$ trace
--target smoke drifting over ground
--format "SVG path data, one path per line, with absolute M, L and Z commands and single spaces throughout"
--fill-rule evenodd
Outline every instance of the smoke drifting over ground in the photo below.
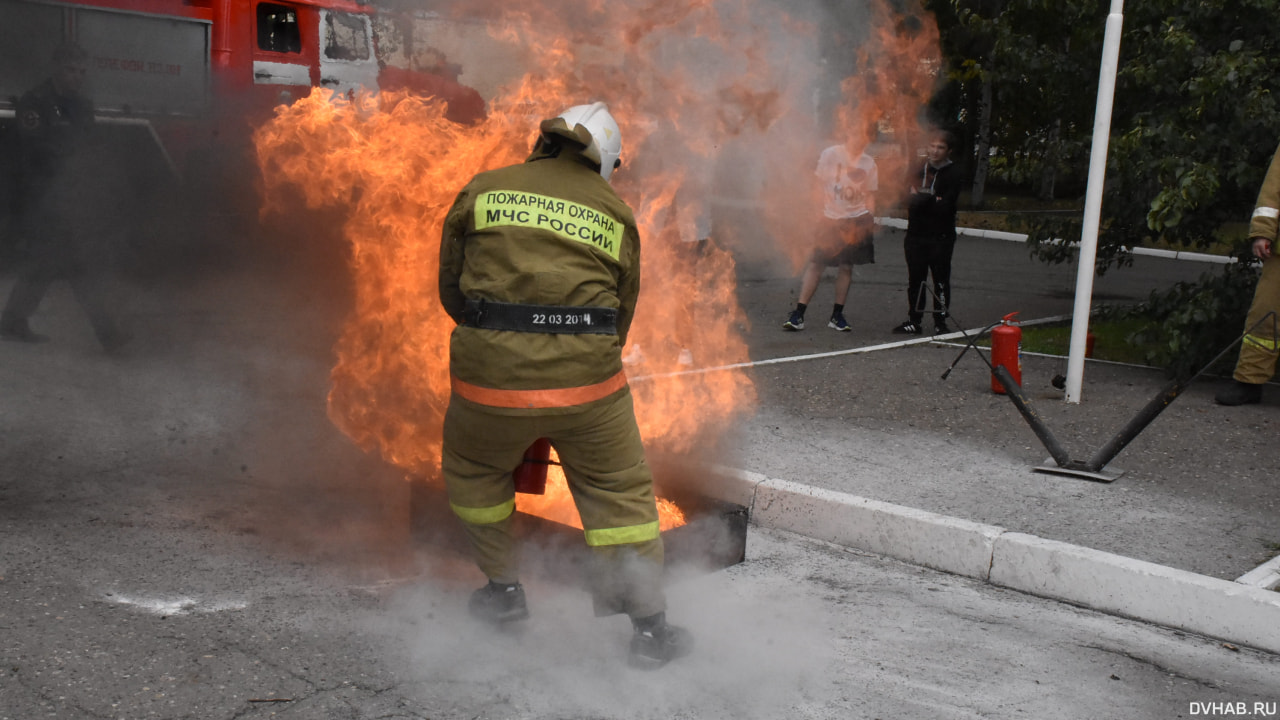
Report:
M 245 343 L 245 377 L 276 378 L 271 388 L 245 385 L 237 366 L 221 367 L 227 388 L 214 400 L 230 413 L 209 477 L 224 479 L 215 496 L 199 499 L 207 520 L 297 553 L 379 576 L 395 575 L 413 539 L 403 477 L 431 478 L 438 462 L 439 429 L 448 391 L 446 348 L 449 327 L 434 294 L 440 222 L 455 193 L 475 172 L 524 159 L 540 120 L 581 102 L 606 100 L 624 128 L 623 163 L 614 185 L 636 211 L 645 248 L 643 293 L 632 339 L 648 357 L 633 386 L 646 443 L 676 457 L 709 446 L 756 401 L 753 386 L 741 371 L 675 376 L 678 350 L 692 348 L 697 366 L 729 365 L 747 359 L 735 286 L 740 263 L 794 262 L 805 254 L 808 228 L 820 211 L 809 189 L 817 154 L 828 142 L 893 145 L 891 133 L 910 129 L 919 100 L 890 79 L 850 84 L 845 69 L 881 67 L 856 52 L 895 36 L 890 13 L 876 5 L 834 17 L 818 4 L 657 2 L 524 5 L 485 15 L 480 4 L 466 3 L 468 17 L 438 16 L 430 22 L 444 45 L 450 33 L 469 41 L 445 49 L 465 80 L 488 76 L 489 118 L 472 126 L 453 124 L 433 99 L 387 95 L 332 100 L 317 93 L 283 110 L 256 137 L 270 207 L 255 236 L 232 215 L 241 205 L 214 208 L 215 226 L 202 214 L 159 214 L 149 231 L 158 246 L 165 237 L 199 237 L 242 249 L 255 261 L 272 259 L 286 281 L 272 286 L 251 329 L 225 327 L 216 310 L 179 318 L 173 306 L 149 309 L 167 318 L 144 343 L 166 347 L 176 365 L 213 353 L 210 343 Z M 466 591 L 479 580 L 473 568 L 426 558 L 438 585 L 406 590 L 396 616 L 411 627 L 416 669 L 488 692 L 500 684 L 549 690 L 511 704 L 519 713 L 547 717 L 611 715 L 619 705 L 645 709 L 626 717 L 669 717 L 691 697 L 750 686 L 802 689 L 821 665 L 825 646 L 802 604 L 762 618 L 749 598 L 695 598 L 679 583 L 670 592 L 674 620 L 697 629 L 696 673 L 677 681 L 636 679 L 620 663 L 630 628 L 619 618 L 590 622 L 589 598 L 580 590 L 534 581 L 530 590 L 539 619 L 521 636 L 496 638 L 460 618 Z M 331 422 L 368 453 L 402 469 L 384 476 L 317 426 L 326 389 Z M 693 263 L 683 252 L 705 213 L 712 218 L 712 245 Z M 214 278 L 205 294 L 227 293 L 225 308 L 257 302 Z M 295 327 L 296 310 L 305 310 L 315 327 Z M 758 709 L 787 700 L 755 694 Z M 486 67 L 492 57 L 508 58 L 507 65 Z
M 613 184 L 636 211 L 644 244 L 644 286 L 631 343 L 643 347 L 647 365 L 631 371 L 640 422 L 648 447 L 676 456 L 707 446 L 755 402 L 754 387 L 739 371 L 675 376 L 677 350 L 691 347 L 698 366 L 727 365 L 747 359 L 735 289 L 738 262 L 798 263 L 807 254 L 809 229 L 822 211 L 810 183 L 819 151 L 837 141 L 882 157 L 885 178 L 896 173 L 933 77 L 921 62 L 933 47 L 927 18 L 874 2 L 858 6 L 720 2 L 590 3 L 462 4 L 425 24 L 465 81 L 495 88 L 486 120 L 470 127 L 448 123 L 439 104 L 412 97 L 301 101 L 257 135 L 268 189 L 295 188 L 311 207 L 346 207 L 344 233 L 354 249 L 355 309 L 339 343 L 329 411 L 336 425 L 362 445 L 421 478 L 432 477 L 438 461 L 439 428 L 448 392 L 446 342 L 450 325 L 433 297 L 440 223 L 457 190 L 476 172 L 523 160 L 540 121 L 576 104 L 605 100 L 623 127 L 623 164 Z M 676 583 L 669 592 L 674 621 L 695 627 L 700 648 L 681 670 L 637 678 L 622 661 L 630 628 L 623 618 L 590 621 L 590 600 L 582 590 L 526 578 L 535 620 L 512 633 L 498 633 L 470 622 L 460 607 L 470 584 L 474 572 L 436 556 L 433 583 L 398 591 L 387 631 L 408 642 L 407 674 L 449 681 L 460 697 L 493 696 L 494 715 L 525 717 L 674 717 L 707 693 L 725 697 L 725 717 L 784 716 L 829 660 L 831 649 L 806 600 L 776 600 L 765 609 L 752 598 L 698 596 L 694 583 Z M 709 214 L 713 246 L 695 261 L 682 250 L 701 236 Z M 519 57 L 518 64 L 486 66 L 492 57 Z
M 423 45 L 460 68 L 459 80 L 490 89 L 488 119 L 470 127 L 451 122 L 433 99 L 385 96 L 330 101 L 322 91 L 283 110 L 257 137 L 270 212 L 259 225 L 246 219 L 263 200 L 254 181 L 240 175 L 237 196 L 202 194 L 202 182 L 225 193 L 217 162 L 204 165 L 210 176 L 188 175 L 181 193 L 150 136 L 135 125 L 109 125 L 118 154 L 102 164 L 117 174 L 96 178 L 103 201 L 84 201 L 74 210 L 101 225 L 104 217 L 125 226 L 110 238 L 134 281 L 156 292 L 135 294 L 123 303 L 145 345 L 162 345 L 176 359 L 187 358 L 224 327 L 216 309 L 183 315 L 162 296 L 186 293 L 207 279 L 207 295 L 231 291 L 209 272 L 212 261 L 243 253 L 250 263 L 283 271 L 270 302 L 280 321 L 266 318 L 261 364 L 278 364 L 271 372 L 291 373 L 291 362 L 334 362 L 325 384 L 331 422 L 364 449 L 418 478 L 432 478 L 438 461 L 439 427 L 449 388 L 445 360 L 449 325 L 433 295 L 440 218 L 459 187 L 475 172 L 524 159 L 539 121 L 579 102 L 606 100 L 624 128 L 624 165 L 615 176 L 618 190 L 636 210 L 645 244 L 644 289 L 631 342 L 644 348 L 647 363 L 632 372 L 642 428 L 649 446 L 677 457 L 708 448 L 755 402 L 754 387 L 741 371 L 674 376 L 680 350 L 692 349 L 697 367 L 713 367 L 747 360 L 734 286 L 742 264 L 795 262 L 804 256 L 809 226 L 818 214 L 808 185 L 818 151 L 831 140 L 901 146 L 929 76 L 902 48 L 918 39 L 898 30 L 908 18 L 930 25 L 919 9 L 891 9 L 880 0 L 854 4 L 660 0 L 649 3 L 457 3 L 453 9 L 402 0 Z M 311 443 L 277 442 L 289 417 L 315 412 L 315 397 L 273 410 L 247 474 L 279 483 L 288 497 L 300 481 L 289 459 Z M 708 216 L 714 244 L 691 262 L 685 241 L 704 235 Z M 319 327 L 292 327 L 293 310 L 304 310 Z M 262 525 L 283 536 L 288 523 L 264 519 Z M 308 345 L 281 350 L 286 337 Z M 886 71 L 901 70 L 915 85 Z
M 472 621 L 459 606 L 460 592 L 424 585 L 394 593 L 387 616 L 371 631 L 394 634 L 407 653 L 402 677 L 430 679 L 433 686 L 449 686 L 448 696 L 430 698 L 445 718 L 455 709 L 485 707 L 489 717 L 550 718 L 626 718 L 630 719 L 802 717 L 794 712 L 806 704 L 807 690 L 827 684 L 824 674 L 835 652 L 821 605 L 810 598 L 781 598 L 776 587 L 762 588 L 759 596 L 705 595 L 708 586 L 696 582 L 676 584 L 669 589 L 673 620 L 695 629 L 697 645 L 694 654 L 652 674 L 628 669 L 624 657 L 632 629 L 624 617 L 592 618 L 589 597 L 574 589 L 535 581 L 526 585 L 533 617 L 516 629 L 495 630 Z

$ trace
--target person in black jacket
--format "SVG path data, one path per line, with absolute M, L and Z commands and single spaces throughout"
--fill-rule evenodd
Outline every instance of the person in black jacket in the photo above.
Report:
M 927 150 L 927 160 L 911 180 L 908 210 L 908 223 L 904 244 L 905 257 L 908 269 L 908 320 L 892 330 L 896 334 L 921 334 L 923 318 L 930 294 L 924 284 L 931 273 L 933 280 L 933 318 L 935 335 L 950 332 L 947 322 L 951 300 L 951 262 L 956 239 L 956 216 L 961 180 L 950 156 L 955 144 L 954 136 L 945 130 L 932 134 Z
M 20 189 L 17 225 L 26 253 L 0 318 L 0 339 L 32 343 L 47 341 L 47 336 L 33 331 L 28 323 L 54 280 L 67 280 L 89 319 L 99 341 L 107 352 L 115 352 L 129 340 L 129 335 L 121 329 L 113 312 L 107 272 L 109 264 L 103 194 L 106 182 L 94 135 L 95 109 L 84 88 L 89 56 L 84 49 L 73 43 L 62 44 L 53 53 L 53 74 L 18 100 L 16 111 Z

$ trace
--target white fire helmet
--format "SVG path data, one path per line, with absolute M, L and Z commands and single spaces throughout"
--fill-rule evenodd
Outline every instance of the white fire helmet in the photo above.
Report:
M 609 180 L 613 171 L 620 163 L 621 143 L 619 126 L 602 101 L 591 104 L 574 106 L 564 111 L 560 116 L 572 130 L 577 124 L 585 127 L 593 138 L 593 142 L 586 150 L 584 155 L 600 164 L 600 173 L 605 180 Z

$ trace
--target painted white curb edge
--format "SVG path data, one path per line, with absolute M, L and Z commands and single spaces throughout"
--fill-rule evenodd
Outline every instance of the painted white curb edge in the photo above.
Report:
M 1117 615 L 1200 634 L 1280 654 L 1280 593 L 1000 528 L 765 476 L 722 466 L 711 466 L 705 478 L 714 479 L 705 489 L 711 496 L 749 507 L 751 524 L 790 532 L 940 570 L 979 579 L 1003 587 Z
M 789 530 L 805 536 L 896 558 L 915 564 L 966 576 L 987 580 L 995 541 L 1002 531 L 998 528 L 781 480 L 769 480 L 757 486 L 751 521 L 760 526 Z
M 990 581 L 994 584 L 1087 607 L 1280 653 L 1280 593 L 1020 533 L 1007 532 L 997 538 Z
M 1270 590 L 1280 587 L 1280 554 L 1267 562 L 1259 566 L 1235 580 L 1235 582 Z

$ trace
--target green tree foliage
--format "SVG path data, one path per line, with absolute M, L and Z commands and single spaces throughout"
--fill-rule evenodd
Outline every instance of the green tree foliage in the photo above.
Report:
M 1132 0 L 1124 6 L 1123 27 L 1097 250 L 1097 271 L 1132 263 L 1131 247 L 1144 245 L 1202 250 L 1228 242 L 1241 262 L 1154 296 L 1137 311 L 1147 313 L 1153 323 L 1134 342 L 1156 343 L 1150 360 L 1182 376 L 1198 369 L 1240 332 L 1257 275 L 1244 230 L 1265 171 L 1280 142 L 1280 34 L 1274 31 L 1280 8 L 1279 0 Z M 1078 176 L 1087 169 L 1106 16 L 1110 3 L 1080 0 L 934 0 L 953 85 L 937 108 L 972 124 L 970 84 L 983 77 L 997 87 L 992 125 L 997 151 L 992 174 L 1031 188 L 1047 162 Z M 1025 225 L 1033 252 L 1049 263 L 1075 260 L 1074 242 L 1082 237 L 1082 214 L 1032 217 Z M 1063 122 L 1057 138 L 1047 131 L 1058 118 Z M 1054 27 L 1068 42 L 1055 42 Z
M 991 81 L 993 105 L 991 143 L 998 151 L 992 158 L 991 177 L 1006 183 L 1039 189 L 1045 178 L 1060 175 L 1083 179 L 1092 121 L 1092 102 L 1083 102 L 1086 83 L 1095 86 L 1105 10 L 1096 3 L 1034 0 L 931 0 L 929 7 L 935 12 L 942 34 L 943 51 L 949 63 L 948 82 L 930 109 L 933 122 L 949 125 L 959 121 L 969 139 L 979 134 L 975 125 L 981 115 L 981 84 Z
M 1214 3 L 1160 0 L 1127 6 L 1098 249 L 1099 269 L 1129 261 L 1128 247 L 1145 243 L 1202 250 L 1224 239 L 1233 241 L 1241 263 L 1155 295 L 1141 308 L 1153 321 L 1134 341 L 1152 346 L 1151 362 L 1181 377 L 1198 370 L 1240 333 L 1258 276 L 1241 225 L 1248 220 L 1265 171 L 1280 139 L 1280 110 L 1275 92 L 1280 88 L 1280 39 L 1267 25 L 1275 21 L 1280 4 L 1273 0 L 1220 0 Z M 1036 228 L 1039 238 L 1079 238 L 1079 220 Z M 1068 246 L 1040 243 L 1041 256 L 1054 262 L 1070 258 Z M 1235 355 L 1227 353 L 1216 370 L 1228 369 Z M 1232 236 L 1222 230 L 1233 225 L 1241 229 Z
M 1264 171 L 1280 139 L 1280 108 L 1275 97 L 1280 84 L 1280 35 L 1273 30 L 1280 6 L 1277 0 L 1147 0 L 1126 4 L 1098 249 L 1099 269 L 1129 262 L 1128 247 L 1156 243 L 1202 249 L 1219 241 L 1223 225 L 1248 219 Z M 1107 3 L 1082 0 L 934 0 L 954 81 L 962 83 L 990 74 L 997 86 L 995 119 L 998 175 L 1017 184 L 1032 185 L 1048 161 L 1079 177 L 1087 168 Z M 1051 240 L 1080 238 L 1082 217 L 1036 219 L 1026 228 L 1039 255 L 1050 263 L 1070 260 L 1074 255 L 1070 245 Z M 1054 139 L 1048 130 L 1061 119 L 1061 133 Z
M 1257 270 L 1252 264 L 1227 264 L 1222 271 L 1205 273 L 1196 283 L 1182 282 L 1165 291 L 1154 292 L 1146 303 L 1133 307 L 1114 310 L 1119 316 L 1140 319 L 1145 325 L 1127 339 L 1135 346 L 1146 348 L 1145 361 L 1154 366 L 1165 368 L 1171 375 L 1186 378 L 1204 369 L 1215 360 L 1212 371 L 1229 375 L 1237 357 L 1237 342 L 1244 329 L 1244 319 L 1248 311 L 1257 279 Z
M 1275 92 L 1280 89 L 1280 40 L 1273 27 L 1280 5 L 1274 0 L 1220 0 L 1216 2 L 1160 1 L 1135 3 L 1137 13 L 1131 17 L 1126 12 L 1112 144 L 1104 206 L 1108 246 L 1129 245 L 1153 240 L 1202 249 L 1213 243 L 1224 224 L 1248 220 L 1265 171 L 1280 139 L 1280 111 Z

